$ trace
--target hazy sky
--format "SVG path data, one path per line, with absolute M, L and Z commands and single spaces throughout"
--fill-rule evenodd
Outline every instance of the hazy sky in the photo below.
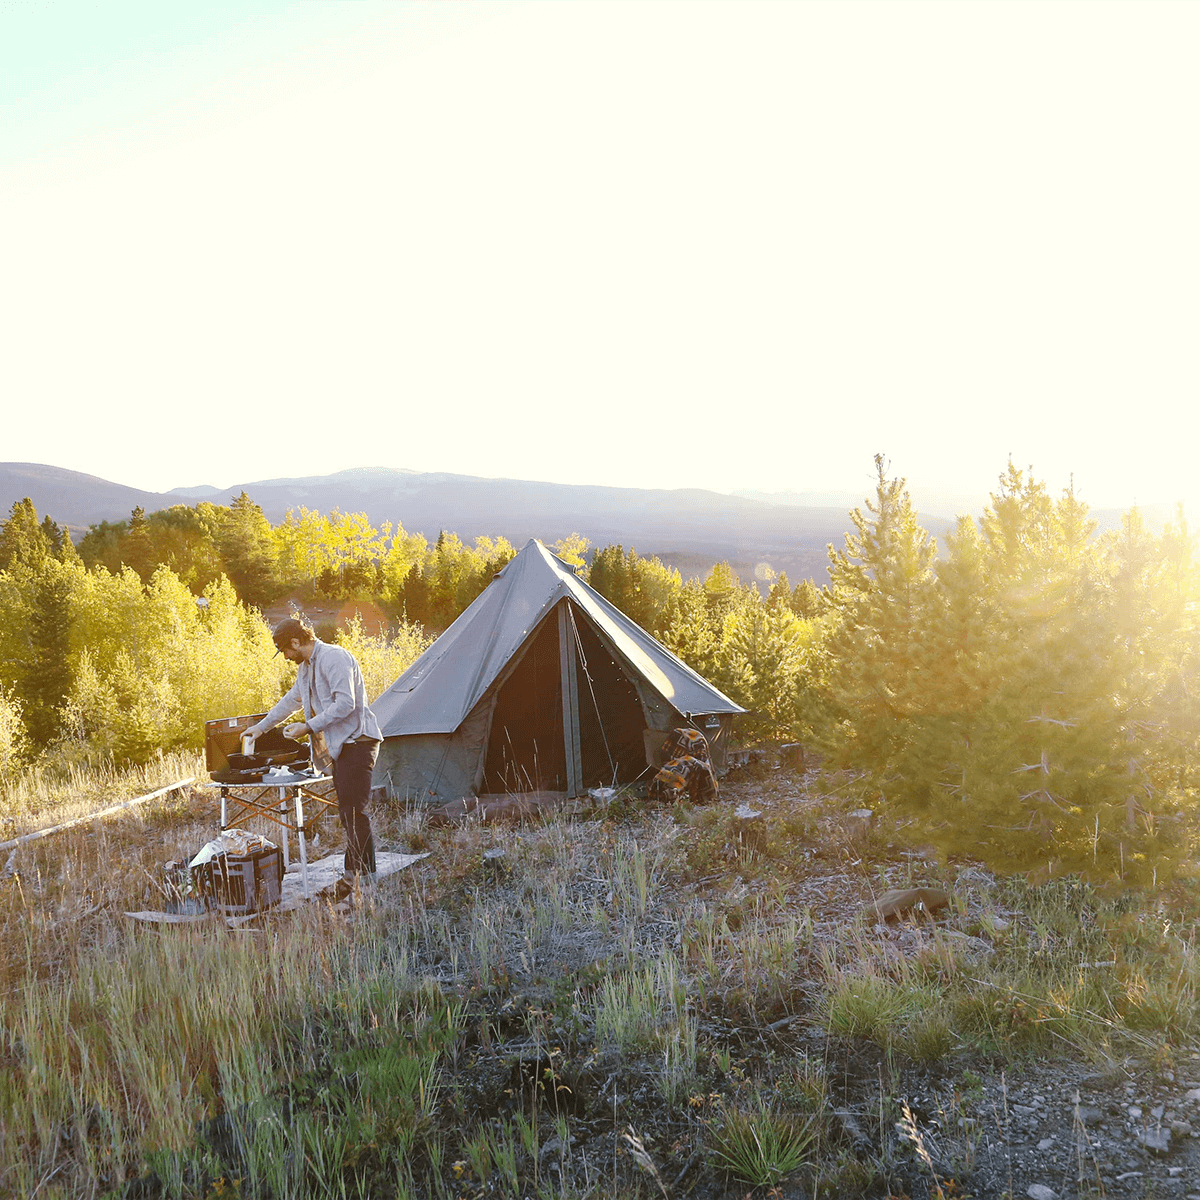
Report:
M 1200 498 L 1200 137 L 1200 6 L 1144 3 L 435 3 L 0 3 L 0 389 L 0 460 L 48 462 L 153 490 L 377 465 L 631 486 L 865 490 L 877 450 L 916 488 L 987 492 L 1011 455 L 1058 491 L 1070 478 L 1093 505 Z

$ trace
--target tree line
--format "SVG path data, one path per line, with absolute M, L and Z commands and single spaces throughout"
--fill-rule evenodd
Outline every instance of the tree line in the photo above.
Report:
M 973 856 L 1005 869 L 1037 864 L 1109 878 L 1155 882 L 1182 868 L 1192 845 L 1200 746 L 1200 575 L 1184 515 L 1154 533 L 1134 509 L 1116 531 L 1097 537 L 1085 503 L 1070 489 L 1054 498 L 1042 482 L 1009 464 L 980 519 L 962 516 L 942 547 L 920 524 L 903 481 L 879 457 L 874 495 L 853 514 L 844 547 L 830 547 L 828 585 L 774 578 L 765 592 L 720 562 L 700 581 L 618 544 L 596 549 L 576 534 L 552 547 L 604 596 L 749 711 L 740 728 L 745 739 L 800 740 L 822 752 L 827 768 L 850 772 L 873 805 L 943 853 Z M 478 538 L 472 546 L 444 530 L 433 543 L 396 525 L 375 528 L 363 514 L 292 512 L 276 527 L 244 493 L 227 508 L 203 503 L 94 526 L 77 546 L 26 500 L 0 526 L 0 768 L 57 746 L 101 747 L 129 759 L 198 739 L 204 716 L 251 710 L 273 701 L 284 681 L 257 607 L 287 594 L 377 600 L 397 619 L 389 636 L 373 640 L 351 630 L 381 689 L 429 642 L 425 629 L 444 629 L 516 552 L 504 538 Z
M 137 512 L 122 532 L 112 525 L 94 527 L 92 547 L 117 544 L 144 554 L 148 546 L 177 553 L 169 562 L 155 562 L 153 554 L 89 566 L 68 535 L 49 518 L 39 519 L 31 500 L 14 503 L 8 518 L 0 523 L 0 785 L 34 763 L 59 766 L 101 758 L 143 763 L 161 752 L 202 746 L 204 722 L 217 717 L 259 711 L 273 704 L 288 685 L 292 668 L 276 655 L 268 626 L 255 605 L 245 603 L 232 579 L 214 566 L 201 538 L 174 535 L 197 527 L 174 511 L 158 522 Z M 420 626 L 400 622 L 385 636 L 369 636 L 357 621 L 336 634 L 359 658 L 373 695 L 392 681 L 429 643 Z M 233 515 L 198 514 L 217 530 L 214 545 L 244 549 L 247 543 L 228 531 L 251 507 L 235 502 Z M 171 531 L 163 541 L 153 541 L 149 529 Z
M 387 523 L 377 529 L 363 513 L 292 511 L 275 527 L 245 492 L 226 507 L 203 502 L 93 525 L 77 544 L 49 517 L 40 518 L 29 499 L 14 504 L 0 531 L 0 777 L 39 756 L 58 760 L 107 752 L 125 761 L 143 761 L 159 750 L 199 744 L 204 719 L 268 706 L 277 696 L 288 671 L 274 655 L 260 608 L 292 599 L 373 600 L 394 618 L 388 633 L 372 640 L 358 627 L 335 635 L 353 642 L 377 694 L 429 643 L 429 633 L 447 627 L 517 552 L 504 537 L 477 537 L 472 545 L 443 530 L 433 542 Z M 677 570 L 618 545 L 595 549 L 577 533 L 551 547 L 597 589 L 752 712 L 744 727 L 749 737 L 789 736 L 805 651 L 816 635 L 820 595 L 807 580 L 793 590 L 784 575 L 775 580 L 767 597 L 740 581 L 727 563 L 716 564 L 705 580 L 684 582 Z
M 690 664 L 751 710 L 750 731 L 802 741 L 822 752 L 826 768 L 849 771 L 874 807 L 907 828 L 907 837 L 945 854 L 979 858 L 1002 870 L 1032 868 L 1150 884 L 1193 870 L 1200 759 L 1200 582 L 1194 538 L 1182 510 L 1158 533 L 1134 509 L 1124 515 L 1120 528 L 1101 536 L 1073 487 L 1056 497 L 1030 472 L 1008 465 L 980 518 L 961 516 L 943 546 L 920 524 L 903 478 L 890 476 L 883 456 L 877 458 L 874 496 L 853 512 L 844 547 L 829 546 L 829 583 L 819 590 L 807 581 L 791 591 L 781 576 L 764 599 L 719 563 L 703 583 L 684 583 L 660 563 L 610 548 L 592 562 L 592 583 Z
M 444 629 L 516 552 L 505 538 L 480 537 L 467 546 L 454 533 L 442 532 L 431 545 L 424 535 L 408 533 L 400 523 L 375 526 L 364 513 L 322 513 L 306 509 L 289 510 L 283 521 L 273 527 L 258 505 L 243 491 L 228 507 L 205 502 L 175 506 L 148 514 L 138 507 L 127 520 L 94 524 L 77 544 L 78 555 L 88 568 L 102 566 L 114 575 L 129 567 L 146 583 L 162 565 L 197 594 L 223 575 L 232 583 L 242 602 L 261 608 L 292 595 L 316 600 L 378 599 L 397 613 L 407 611 L 411 620 Z

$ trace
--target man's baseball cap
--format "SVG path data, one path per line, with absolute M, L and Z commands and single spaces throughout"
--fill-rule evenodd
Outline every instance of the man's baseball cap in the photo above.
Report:
M 287 618 L 279 623 L 275 628 L 272 635 L 277 655 L 294 639 L 303 642 L 313 641 L 314 635 L 312 629 L 307 624 L 296 618 Z

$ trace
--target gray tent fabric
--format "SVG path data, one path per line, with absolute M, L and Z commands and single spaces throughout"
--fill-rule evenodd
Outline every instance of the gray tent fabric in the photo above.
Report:
M 572 567 L 532 539 L 443 634 L 372 705 L 384 738 L 374 780 L 394 794 L 443 799 L 469 795 L 485 782 L 511 791 L 558 783 L 576 795 L 608 760 L 613 772 L 637 773 L 645 767 L 645 751 L 632 752 L 644 728 L 661 729 L 704 715 L 710 730 L 728 731 L 730 717 L 744 711 L 576 576 Z M 612 740 L 621 741 L 621 763 L 614 762 Z M 499 712 L 501 728 L 492 728 Z

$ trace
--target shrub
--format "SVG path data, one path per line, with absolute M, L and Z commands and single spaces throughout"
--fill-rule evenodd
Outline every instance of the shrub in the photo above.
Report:
M 21 700 L 0 685 L 0 782 L 18 772 L 26 761 L 29 750 L 29 741 L 23 720 Z

